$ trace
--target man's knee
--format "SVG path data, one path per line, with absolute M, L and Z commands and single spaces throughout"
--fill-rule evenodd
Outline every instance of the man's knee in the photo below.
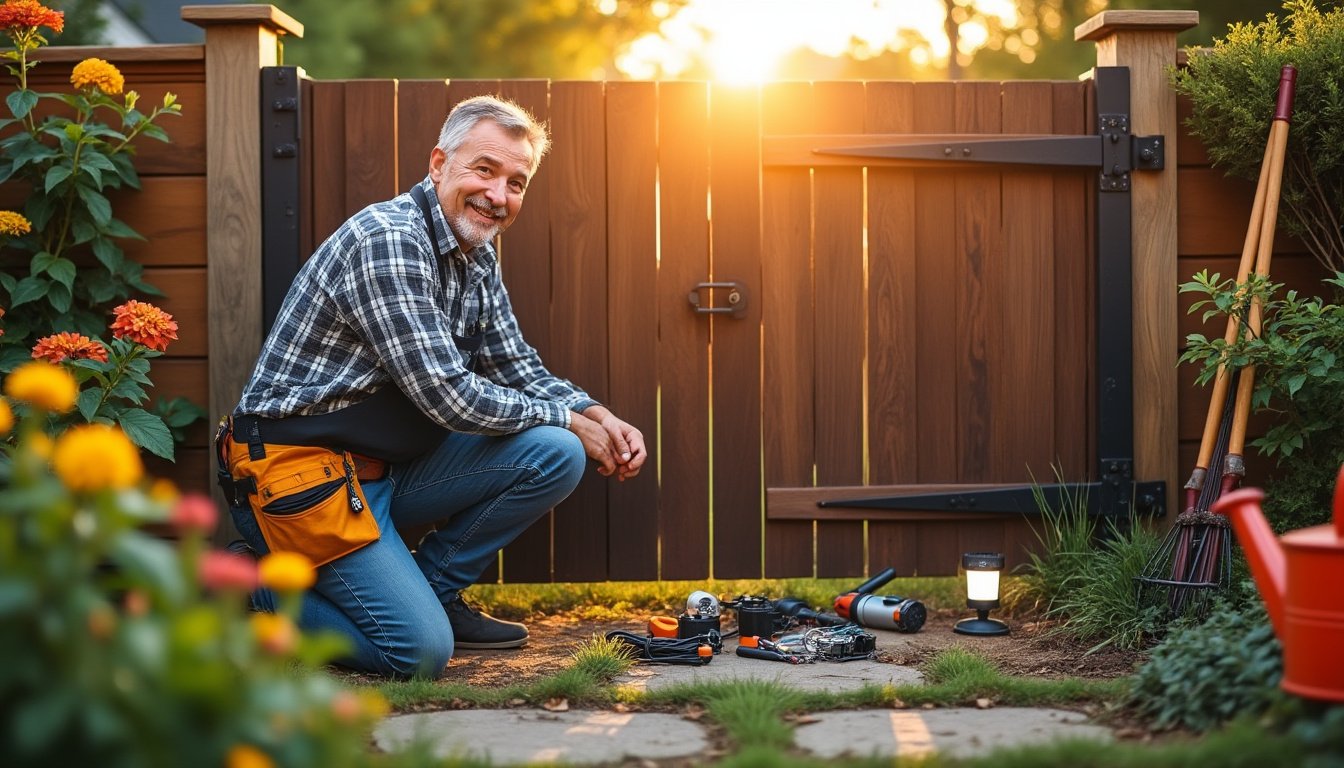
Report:
M 444 618 L 443 622 L 433 622 L 429 625 L 418 627 L 407 627 L 404 635 L 377 643 L 380 653 L 380 673 L 396 678 L 407 678 L 415 676 L 437 678 L 445 668 L 451 658 L 454 648 L 451 629 Z
M 552 484 L 567 495 L 576 488 L 586 467 L 587 457 L 582 443 L 576 435 L 566 429 L 556 427 L 547 426 L 534 428 L 528 432 L 534 432 L 546 455 L 540 465 L 544 481 Z

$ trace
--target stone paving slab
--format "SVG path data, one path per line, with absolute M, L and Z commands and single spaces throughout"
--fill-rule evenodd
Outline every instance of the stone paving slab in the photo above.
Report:
M 554 712 L 512 709 L 441 711 L 394 716 L 381 722 L 374 731 L 375 745 L 385 751 L 398 751 L 418 740 L 432 744 L 435 757 L 473 757 L 497 764 L 563 763 L 578 764 L 612 763 L 628 758 L 663 759 L 696 756 L 710 746 L 703 727 L 677 715 L 656 713 L 620 713 L 600 711 Z
M 959 708 L 920 710 L 868 710 L 818 713 L 811 716 L 812 722 L 800 725 L 795 732 L 795 745 L 820 757 L 921 757 L 935 752 L 954 757 L 974 757 L 1001 748 L 1045 743 L 1067 739 L 1090 739 L 1105 743 L 1113 740 L 1109 728 L 1088 724 L 1086 715 L 1066 710 L 1004 707 L 987 709 Z
M 866 685 L 915 684 L 924 682 L 922 674 L 913 668 L 869 660 L 859 660 L 844 662 L 818 662 L 798 665 L 736 656 L 736 643 L 729 643 L 708 665 L 695 666 L 637 664 L 627 673 L 615 679 L 615 684 L 643 691 L 653 691 L 684 683 L 717 682 L 741 679 L 756 680 L 772 680 L 801 690 L 840 692 L 857 690 Z

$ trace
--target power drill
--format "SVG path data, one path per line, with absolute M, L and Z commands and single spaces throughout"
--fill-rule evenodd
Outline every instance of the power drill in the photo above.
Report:
M 875 595 L 871 593 L 893 579 L 897 573 L 894 568 L 889 567 L 851 591 L 838 596 L 834 602 L 834 609 L 838 615 L 864 627 L 888 629 L 906 633 L 918 632 L 925 622 L 927 613 L 925 606 L 917 600 L 895 596 Z

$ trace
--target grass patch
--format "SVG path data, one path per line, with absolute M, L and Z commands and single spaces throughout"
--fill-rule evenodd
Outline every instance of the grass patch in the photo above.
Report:
M 688 594 L 698 590 L 707 591 L 725 600 L 744 595 L 762 596 L 773 599 L 795 596 L 812 606 L 829 610 L 836 596 L 852 589 L 859 584 L 859 579 L 777 579 L 535 584 L 475 585 L 470 592 L 471 598 L 485 605 L 493 615 L 517 620 L 539 613 L 573 612 L 584 618 L 600 621 L 619 619 L 643 612 L 662 615 L 675 615 L 683 611 Z M 918 599 L 931 609 L 964 607 L 964 586 L 957 577 L 896 578 L 877 592 Z

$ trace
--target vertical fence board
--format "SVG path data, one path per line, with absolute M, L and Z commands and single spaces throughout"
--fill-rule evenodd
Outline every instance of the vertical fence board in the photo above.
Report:
M 1057 452 L 1053 458 L 1064 481 L 1084 481 L 1095 462 L 1088 422 L 1090 394 L 1093 390 L 1094 351 L 1092 341 L 1094 329 L 1092 293 L 1094 250 L 1087 210 L 1090 183 L 1095 184 L 1093 174 L 1076 172 L 1054 175 L 1053 230 L 1055 293 L 1051 298 L 1056 316 L 1054 369 L 1055 377 L 1054 440 Z M 1085 83 L 1054 83 L 1052 132 L 1075 135 L 1088 133 Z
M 314 81 L 302 76 L 299 81 L 300 91 L 300 114 L 301 130 L 299 159 L 300 167 L 299 244 L 301 262 L 306 260 L 316 247 L 314 239 L 314 177 L 316 164 L 315 149 L 312 145 L 314 134 Z
M 857 167 L 816 169 L 814 173 L 814 302 L 816 472 L 818 485 L 856 485 L 864 483 L 863 431 L 864 425 L 864 353 L 866 320 L 863 227 L 864 218 L 863 171 Z M 816 526 L 817 575 L 826 577 L 859 576 L 864 572 L 864 523 L 819 520 Z M 814 107 L 820 131 L 840 133 L 861 133 L 864 120 L 864 85 L 857 82 L 835 82 L 814 85 Z
M 875 167 L 868 170 L 868 337 L 867 358 L 869 483 L 880 485 L 915 482 L 920 445 L 916 422 L 916 354 L 919 320 L 916 310 L 916 200 L 914 171 Z M 865 130 L 874 133 L 910 133 L 914 128 L 915 85 L 908 83 L 871 83 L 867 83 Z M 868 573 L 894 567 L 903 575 L 913 572 L 917 537 L 912 525 L 871 520 L 868 524 Z
M 724 315 L 711 316 L 712 394 L 712 574 L 719 578 L 760 577 L 762 569 L 759 547 L 763 530 L 763 491 L 761 485 L 760 345 L 760 302 L 751 302 L 743 318 Z M 712 238 L 711 253 L 714 280 L 742 280 L 749 286 L 760 286 L 761 267 L 759 174 L 760 170 L 759 91 L 716 84 L 711 87 L 710 169 Z
M 997 317 L 991 302 L 1012 300 L 1000 295 L 987 274 L 991 264 L 1003 260 L 1000 173 L 993 171 L 975 171 L 958 174 L 956 182 L 957 211 L 953 221 L 957 240 L 957 362 L 958 480 L 962 482 L 984 482 L 991 479 L 991 452 L 995 435 L 991 402 L 989 344 Z M 956 131 L 966 133 L 997 133 L 1001 131 L 1000 83 L 957 83 L 956 90 Z M 1002 543 L 1002 522 L 965 522 L 957 525 L 959 543 L 969 538 L 984 542 L 979 551 L 996 551 Z
M 649 311 L 658 297 L 656 251 L 657 96 L 655 83 L 638 83 L 610 83 L 607 87 L 606 135 L 619 138 L 608 143 L 608 167 L 619 170 L 608 179 L 609 361 L 609 406 L 616 414 L 651 437 L 655 435 L 657 415 L 656 390 L 658 378 L 656 364 L 657 316 Z M 609 490 L 608 543 L 609 579 L 657 579 L 658 530 L 656 464 L 652 463 L 634 480 L 613 483 Z
M 396 175 L 397 169 L 396 82 L 381 80 L 352 80 L 345 83 L 345 127 L 347 148 L 354 147 L 358 151 L 347 151 L 345 180 L 347 217 L 370 204 L 389 199 L 397 194 Z
M 660 245 L 658 314 L 660 327 L 657 363 L 661 403 L 657 442 L 660 495 L 660 577 L 666 579 L 703 579 L 709 575 L 709 421 L 707 404 L 709 400 L 708 320 L 690 311 L 686 292 L 709 276 L 709 224 L 706 211 L 709 185 L 708 90 L 705 83 L 665 82 L 658 85 Z
M 398 194 L 405 192 L 425 178 L 428 172 L 430 153 L 437 143 L 439 132 L 450 107 L 446 83 L 441 80 L 402 80 L 397 83 L 396 118 L 397 151 L 395 188 Z
M 345 201 L 345 187 L 347 138 L 345 132 L 345 83 L 340 81 L 316 82 L 311 84 L 309 109 L 312 129 L 308 137 L 312 164 L 311 197 L 310 201 L 312 228 L 309 240 L 312 247 L 307 256 L 341 225 L 348 216 Z
M 552 114 L 555 120 L 551 207 L 553 263 L 564 267 L 553 271 L 551 371 L 574 381 L 601 402 L 608 398 L 606 375 L 608 361 L 605 344 L 596 341 L 608 338 L 608 302 L 606 216 L 607 208 L 603 82 L 556 82 L 552 90 Z M 590 470 L 572 495 L 556 509 L 553 525 L 554 578 L 561 581 L 589 581 L 607 578 L 607 479 Z
M 551 160 L 544 159 L 526 189 L 522 211 L 506 234 L 500 238 L 499 251 L 504 279 L 516 317 L 527 342 L 538 350 L 542 360 L 550 364 L 551 306 L 550 172 Z M 510 582 L 543 582 L 552 579 L 552 531 L 554 510 L 551 510 L 504 549 L 503 558 L 503 577 Z M 549 82 L 542 80 L 513 80 L 499 82 L 499 94 L 516 102 L 539 120 L 549 121 Z M 454 96 L 458 91 L 445 89 Z
M 810 252 L 811 190 L 810 169 L 801 167 L 775 167 L 762 170 L 762 279 L 760 295 L 763 320 L 763 444 L 766 486 L 803 487 L 813 485 L 813 448 L 814 356 Z M 769 578 L 814 576 L 812 521 L 774 521 L 765 524 L 765 575 Z M 762 130 L 765 135 L 814 134 L 812 88 L 809 83 L 777 83 L 764 86 L 762 93 Z
M 987 298 L 989 302 L 986 355 L 988 366 L 990 403 L 994 413 L 993 446 L 988 465 L 988 477 L 1007 482 L 1034 478 L 1049 483 L 1054 452 L 1055 371 L 1044 362 L 1055 360 L 1054 330 L 1057 320 L 1055 309 L 1053 213 L 1053 172 L 1006 171 L 1002 177 L 1002 251 L 985 264 Z M 1001 130 L 1006 133 L 1048 133 L 1052 132 L 1052 85 L 1046 82 L 1002 84 Z

